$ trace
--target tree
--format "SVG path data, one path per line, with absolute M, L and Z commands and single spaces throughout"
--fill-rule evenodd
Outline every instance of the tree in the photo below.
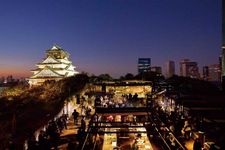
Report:
M 161 81 L 165 79 L 163 75 L 159 73 L 151 71 L 149 72 L 144 72 L 139 74 L 135 76 L 136 79 L 149 81 L 153 81 L 157 82 Z
M 166 80 L 166 82 L 173 86 L 175 90 L 179 91 L 180 93 L 187 94 L 203 94 L 218 93 L 219 91 L 218 87 L 217 87 L 211 83 L 207 81 L 196 79 L 195 79 L 188 77 L 174 76 Z
M 124 78 L 126 79 L 124 80 L 130 80 L 134 79 L 134 75 L 130 73 L 127 73 Z
M 153 91 L 155 91 L 158 86 L 156 85 L 159 85 L 160 82 L 165 80 L 164 76 L 161 74 L 156 72 L 150 71 L 151 72 L 146 72 L 136 75 L 135 78 L 141 80 L 152 81 Z
M 108 74 L 100 74 L 98 77 L 100 81 L 112 81 L 114 79 Z

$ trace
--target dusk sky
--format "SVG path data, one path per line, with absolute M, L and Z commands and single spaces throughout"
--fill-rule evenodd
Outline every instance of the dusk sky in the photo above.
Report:
M 218 58 L 221 52 L 222 20 L 221 15 L 221 0 L 5 0 L 1 0 L 0 7 L 0 76 L 13 74 L 12 75 L 18 77 L 28 77 L 31 75 L 30 70 L 35 69 L 35 64 L 41 61 L 45 56 L 45 50 L 51 48 L 54 43 L 59 45 L 71 54 L 71 59 L 79 72 L 83 71 L 98 75 L 102 73 L 108 73 L 115 77 L 118 77 L 127 73 L 137 74 L 137 61 L 138 57 L 150 57 L 152 60 L 152 66 L 163 66 L 167 60 L 173 60 L 177 63 L 184 58 L 188 58 L 199 63 L 200 71 L 202 71 L 202 66 L 212 64 L 218 63 Z

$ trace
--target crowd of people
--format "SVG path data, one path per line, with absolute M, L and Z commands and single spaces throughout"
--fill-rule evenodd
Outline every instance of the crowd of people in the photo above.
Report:
M 180 113 L 176 113 L 176 111 L 172 112 L 169 114 L 161 109 L 160 108 L 159 106 L 154 107 L 156 108 L 152 108 L 155 110 L 153 116 L 158 117 L 158 120 L 159 118 L 161 124 L 156 125 L 160 127 L 160 130 L 159 130 L 163 138 L 169 143 L 170 147 L 172 147 L 175 149 L 179 148 L 180 146 L 175 139 L 176 137 L 180 142 L 183 146 L 185 141 L 189 141 L 192 137 L 193 139 L 193 140 L 197 141 L 197 144 L 195 144 L 195 147 L 202 147 L 203 145 L 202 146 L 203 143 L 199 143 L 199 138 L 194 136 L 193 135 L 195 127 L 193 124 L 193 121 L 189 118 Z M 200 144 L 202 145 L 200 146 L 199 146 Z
M 107 108 L 113 108 L 130 107 L 134 107 L 134 103 L 138 101 L 138 95 L 136 92 L 134 95 L 130 94 L 125 94 L 121 96 L 115 96 L 117 97 L 109 96 L 106 95 L 102 96 L 96 97 L 95 102 L 95 106 Z
M 27 144 L 28 150 L 41 150 L 39 149 L 50 150 L 51 148 L 55 148 L 53 149 L 57 150 L 60 143 L 60 135 L 64 129 L 67 129 L 68 117 L 67 115 L 63 115 L 58 118 L 53 120 L 52 120 L 49 122 L 47 128 L 46 126 L 46 130 L 41 130 L 37 141 L 34 136 L 35 135 L 31 135 L 27 141 Z M 91 109 L 90 107 L 86 107 L 83 105 L 82 105 L 79 113 L 75 108 L 72 114 L 72 115 L 74 122 L 74 127 L 78 129 L 77 134 L 77 139 L 74 143 L 74 140 L 70 139 L 68 139 L 68 145 L 67 149 L 70 150 L 78 148 L 81 146 L 84 139 L 83 138 L 85 137 L 86 123 L 85 119 L 90 117 Z M 81 124 L 79 125 L 78 126 L 78 121 Z
M 38 140 L 36 142 L 36 139 L 33 134 L 28 138 L 27 143 L 27 149 L 30 150 L 35 150 L 44 149 L 48 150 L 52 148 L 50 147 L 54 147 L 54 149 L 57 149 L 58 146 L 60 141 L 60 134 L 62 133 L 63 129 L 67 129 L 67 124 L 68 116 L 64 114 L 58 118 L 55 119 L 50 121 L 47 126 L 46 129 L 47 130 L 41 130 L 38 136 Z
M 165 140 L 169 143 L 171 147 L 177 148 L 178 146 L 174 139 L 175 137 L 179 137 L 179 139 L 185 140 L 189 140 L 191 137 L 193 127 L 191 124 L 190 120 L 182 118 L 182 116 L 175 112 L 168 114 L 162 110 L 161 110 L 159 106 L 154 106 L 154 114 L 151 116 L 156 116 L 160 118 L 163 123 L 157 126 L 161 126 L 160 132 Z M 53 148 L 57 150 L 60 143 L 60 135 L 64 129 L 67 129 L 68 116 L 65 114 L 49 122 L 45 130 L 41 130 L 37 140 L 32 134 L 27 141 L 28 150 L 44 149 L 49 150 Z M 78 148 L 83 144 L 84 138 L 86 135 L 86 122 L 85 120 L 91 116 L 91 109 L 89 105 L 80 105 L 80 110 L 74 109 L 72 114 L 74 125 L 78 130 L 77 135 L 77 140 L 68 139 L 68 150 Z M 133 104 L 138 101 L 138 94 L 133 95 L 129 94 L 130 95 L 124 95 L 117 97 L 107 95 L 96 97 L 95 102 L 95 106 L 98 106 L 108 108 L 117 108 L 130 107 L 134 107 Z M 194 145 L 196 150 L 200 147 L 202 147 L 201 143 L 197 137 Z M 112 117 L 110 115 L 107 119 L 112 122 Z M 133 120 L 140 120 L 134 116 Z M 167 127 L 170 130 L 166 130 Z M 100 119 L 99 117 L 95 119 Z M 135 148 L 135 142 L 134 145 Z

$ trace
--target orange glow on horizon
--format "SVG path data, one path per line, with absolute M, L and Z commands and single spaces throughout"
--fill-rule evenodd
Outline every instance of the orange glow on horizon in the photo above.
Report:
M 0 77 L 4 77 L 2 76 L 6 77 L 10 75 L 11 75 L 15 78 L 19 78 L 32 76 L 30 75 L 33 74 L 29 71 L 23 68 L 3 68 L 5 69 L 1 69 L 0 72 Z

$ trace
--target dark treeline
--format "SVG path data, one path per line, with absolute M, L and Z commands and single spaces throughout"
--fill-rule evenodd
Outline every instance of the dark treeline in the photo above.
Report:
M 93 75 L 90 76 L 90 82 L 94 82 L 109 81 L 115 81 L 132 80 L 138 80 L 155 81 L 160 81 L 165 79 L 163 75 L 162 74 L 150 71 L 151 72 L 147 72 L 135 75 L 131 73 L 127 73 L 126 75 L 122 76 L 118 79 L 115 79 L 108 74 L 100 74 L 99 76 Z
M 174 89 L 182 94 L 190 94 L 195 95 L 204 94 L 208 95 L 209 94 L 216 94 L 220 93 L 220 89 L 215 85 L 208 81 L 201 80 L 197 79 L 190 78 L 188 77 L 174 76 L 166 80 L 165 81 L 172 86 L 173 86 Z

